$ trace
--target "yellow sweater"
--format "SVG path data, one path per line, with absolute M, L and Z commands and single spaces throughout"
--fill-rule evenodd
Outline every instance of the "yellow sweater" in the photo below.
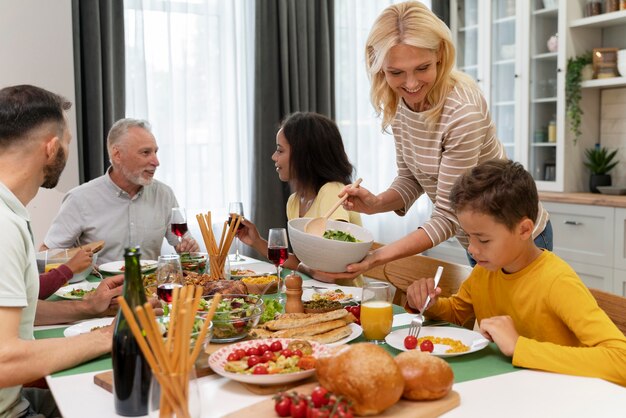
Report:
M 313 218 L 322 216 L 339 200 L 338 195 L 345 186 L 345 185 L 339 182 L 330 182 L 322 186 L 313 202 L 304 217 L 309 217 Z M 346 210 L 341 205 L 329 219 L 340 220 L 359 225 L 362 225 L 360 213 Z M 288 220 L 300 218 L 299 214 L 300 208 L 300 203 L 295 193 L 289 197 L 286 207 L 286 212 Z
M 484 318 L 502 315 L 510 315 L 520 336 L 517 342 L 511 363 L 516 366 L 560 373 L 602 378 L 626 387 L 626 337 L 598 306 L 594 298 L 570 266 L 553 253 L 545 251 L 533 263 L 517 273 L 507 275 L 501 271 L 493 273 L 477 265 L 455 295 L 448 298 L 440 298 L 427 312 L 427 316 L 461 324 L 474 314 L 479 322 Z

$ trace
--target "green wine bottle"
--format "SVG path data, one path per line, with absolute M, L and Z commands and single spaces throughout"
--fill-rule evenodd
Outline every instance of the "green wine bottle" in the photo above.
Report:
M 113 336 L 112 356 L 114 387 L 114 399 L 116 413 L 124 416 L 140 416 L 148 414 L 148 397 L 152 375 L 151 370 L 132 332 L 125 316 L 120 308 L 117 314 L 117 320 Z M 125 248 L 125 277 L 123 291 L 123 296 L 131 309 L 144 304 L 146 300 L 140 266 L 140 247 Z

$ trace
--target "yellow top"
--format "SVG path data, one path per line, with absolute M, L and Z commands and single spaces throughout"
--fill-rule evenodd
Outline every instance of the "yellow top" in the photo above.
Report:
M 566 374 L 595 377 L 626 386 L 626 337 L 600 308 L 592 295 L 568 264 L 553 253 L 544 250 L 540 257 L 521 271 L 513 274 L 506 274 L 501 271 L 491 272 L 477 265 L 455 295 L 448 298 L 440 298 L 427 312 L 427 317 L 442 319 L 461 325 L 474 314 L 479 322 L 484 318 L 502 315 L 510 315 L 520 336 L 517 342 L 511 363 L 516 366 Z

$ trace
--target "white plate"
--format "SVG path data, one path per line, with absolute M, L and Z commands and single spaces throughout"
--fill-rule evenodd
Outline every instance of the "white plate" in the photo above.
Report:
M 327 286 L 309 283 L 309 281 L 305 281 L 303 284 L 303 291 L 302 300 L 307 301 L 312 300 L 312 295 L 316 293 L 323 293 L 330 290 L 331 291 L 338 289 L 342 290 L 346 294 L 350 294 L 353 296 L 350 298 L 346 298 L 338 301 L 344 303 L 352 301 L 358 301 L 361 299 L 362 289 L 363 288 L 357 287 L 327 285 Z M 308 287 L 315 286 L 315 289 Z
M 59 288 L 54 294 L 62 298 L 66 299 L 77 300 L 81 300 L 83 296 L 74 296 L 69 293 L 74 290 L 81 289 L 87 291 L 97 288 L 99 284 L 98 282 L 81 282 L 79 283 L 70 285 Z
M 334 343 L 325 344 L 326 346 L 331 347 L 342 345 L 347 343 L 357 338 L 361 335 L 363 331 L 361 326 L 360 326 L 356 324 L 352 323 L 348 325 L 351 328 L 352 332 L 350 335 L 340 340 L 333 342 Z
M 73 325 L 69 327 L 64 330 L 64 337 L 70 337 L 91 332 L 92 328 L 97 327 L 102 327 L 110 325 L 114 319 L 113 317 L 108 317 L 104 318 L 100 318 L 92 320 L 86 321 Z
M 445 353 L 449 346 L 441 344 L 435 344 L 432 354 L 441 357 L 450 357 L 462 355 L 478 351 L 484 348 L 488 345 L 489 341 L 480 334 L 476 332 L 462 328 L 458 328 L 450 326 L 442 327 L 422 327 L 419 338 L 428 336 L 437 337 L 445 337 L 459 340 L 465 345 L 470 347 L 469 351 L 458 353 Z M 386 343 L 399 350 L 408 351 L 404 346 L 404 340 L 408 333 L 409 328 L 406 328 L 394 331 L 385 338 Z
M 243 374 L 228 372 L 224 370 L 224 365 L 226 364 L 228 355 L 236 349 L 245 349 L 263 344 L 271 345 L 271 342 L 280 341 L 285 349 L 293 339 L 285 339 L 280 338 L 276 339 L 261 339 L 246 341 L 229 345 L 218 350 L 209 356 L 209 366 L 218 374 L 236 381 L 261 385 L 271 385 L 292 382 L 304 379 L 311 376 L 315 373 L 315 369 L 285 374 L 269 374 L 263 375 Z M 310 342 L 313 348 L 313 355 L 316 357 L 327 350 L 327 346 L 314 342 Z
M 242 264 L 234 267 L 231 261 L 231 266 L 230 270 L 239 269 L 251 270 L 255 274 L 239 275 L 235 275 L 231 274 L 232 279 L 238 280 L 244 277 L 250 277 L 261 276 L 271 274 L 276 274 L 276 268 L 268 263 L 252 263 Z
M 116 261 L 114 262 L 104 263 L 97 268 L 102 272 L 113 274 L 120 274 L 124 272 L 123 268 L 125 265 L 125 261 Z M 158 262 L 154 260 L 140 260 L 141 270 L 143 274 L 150 271 L 156 269 Z

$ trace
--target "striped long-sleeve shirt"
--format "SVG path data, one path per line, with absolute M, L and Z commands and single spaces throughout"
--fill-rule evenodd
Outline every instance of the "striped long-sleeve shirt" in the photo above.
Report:
M 395 142 L 398 174 L 389 188 L 399 193 L 404 203 L 404 208 L 395 212 L 403 216 L 422 193 L 426 193 L 433 203 L 434 207 L 431 217 L 422 227 L 435 246 L 456 234 L 458 240 L 465 249 L 469 244 L 468 237 L 460 227 L 456 216 L 451 208 L 449 197 L 453 185 L 458 177 L 473 167 L 485 161 L 506 158 L 504 148 L 496 136 L 496 128 L 490 116 L 486 102 L 480 90 L 476 87 L 457 84 L 448 95 L 442 114 L 432 130 L 427 125 L 424 114 L 412 111 L 401 101 L 392 126 Z M 548 220 L 548 214 L 541 204 L 532 237 L 538 236 L 544 229 Z

